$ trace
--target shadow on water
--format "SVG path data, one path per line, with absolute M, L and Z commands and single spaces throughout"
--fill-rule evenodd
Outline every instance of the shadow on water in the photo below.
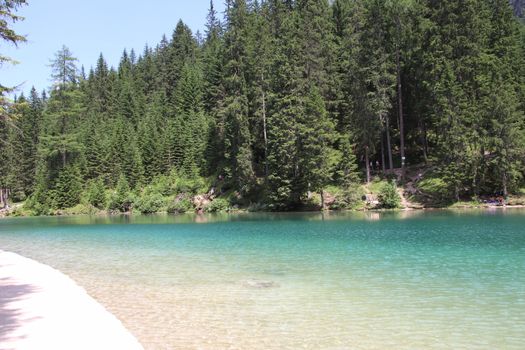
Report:
M 24 339 L 26 337 L 17 333 L 25 322 L 31 321 L 35 319 L 24 318 L 22 310 L 15 308 L 13 304 L 26 298 L 39 289 L 29 284 L 19 284 L 9 278 L 0 278 L 0 350 L 15 350 L 7 345 L 9 343 Z

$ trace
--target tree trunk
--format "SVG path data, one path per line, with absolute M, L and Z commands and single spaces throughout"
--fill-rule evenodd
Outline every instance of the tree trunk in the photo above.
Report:
M 382 131 L 381 134 L 381 161 L 382 171 L 384 175 L 386 173 L 385 160 L 384 143 L 384 131 Z
M 7 189 L 1 188 L 0 191 L 0 208 L 7 209 L 9 209 L 8 202 L 9 190 Z
M 370 171 L 369 154 L 369 149 L 367 145 L 365 148 L 365 154 L 366 170 L 367 184 L 371 183 L 370 182 Z
M 402 94 L 401 68 L 400 60 L 400 56 L 399 41 L 396 47 L 396 57 L 397 79 L 398 103 L 400 142 L 401 168 L 402 168 L 401 175 L 401 180 L 404 181 L 405 171 L 405 150 L 404 127 L 403 107 Z M 396 23 L 397 25 L 398 35 L 398 41 L 400 34 L 400 21 L 398 16 Z
M 325 202 L 324 189 L 321 189 L 320 193 L 321 197 L 321 209 L 323 212 L 326 208 L 325 207 Z
M 392 170 L 393 168 L 392 152 L 391 147 L 391 141 L 389 127 L 390 129 L 389 119 L 387 116 L 386 121 L 386 131 L 387 145 L 387 149 L 389 164 L 389 169 Z
M 479 197 L 479 188 L 477 180 L 478 172 L 478 166 L 475 166 L 473 171 L 472 182 L 472 188 L 473 192 L 476 197 Z
M 263 130 L 264 143 L 265 169 L 265 178 L 267 178 L 269 173 L 268 168 L 268 142 L 267 135 L 266 114 L 266 104 L 265 97 L 266 99 L 264 88 L 262 90 L 262 108 Z M 264 80 L 264 75 L 262 75 L 262 83 Z
M 420 132 L 420 137 L 424 160 L 425 164 L 429 163 L 428 162 L 427 146 L 426 135 L 426 131 L 424 125 L 424 123 L 420 120 L 418 121 L 418 125 Z
M 502 177 L 503 195 L 504 199 L 506 200 L 508 196 L 507 178 L 507 174 L 504 170 Z

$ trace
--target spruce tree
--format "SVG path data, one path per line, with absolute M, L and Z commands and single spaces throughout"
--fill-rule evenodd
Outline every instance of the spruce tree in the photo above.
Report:
M 301 89 L 300 85 L 301 71 L 297 61 L 299 56 L 297 30 L 298 14 L 285 4 L 279 1 L 271 3 L 271 13 L 273 25 L 275 29 L 274 38 L 275 52 L 273 56 L 272 69 L 274 73 L 271 80 L 271 87 L 272 91 L 269 102 L 268 129 L 268 200 L 271 209 L 278 210 L 291 208 L 300 202 L 300 195 L 296 189 L 298 161 L 297 150 L 297 116 L 303 112 L 300 93 Z
M 125 176 L 121 174 L 118 179 L 117 185 L 114 192 L 111 197 L 109 205 L 109 209 L 118 211 L 123 212 L 127 212 L 131 209 L 132 203 L 130 188 L 127 180 Z
M 234 0 L 228 2 L 226 17 L 227 23 L 227 32 L 225 36 L 225 42 L 224 67 L 226 76 L 224 81 L 225 95 L 221 115 L 224 125 L 225 136 L 224 141 L 224 171 L 228 180 L 235 184 L 238 190 L 245 195 L 252 189 L 254 178 L 253 163 L 253 156 L 251 146 L 251 136 L 248 117 L 248 100 L 246 88 L 245 72 L 246 68 L 244 62 L 246 50 L 247 6 L 245 0 Z
M 80 202 L 80 196 L 82 192 L 82 188 L 80 174 L 77 167 L 73 165 L 62 168 L 56 181 L 53 191 L 54 199 L 54 205 L 59 209 L 63 209 L 73 207 Z
M 106 197 L 104 182 L 100 177 L 99 179 L 93 180 L 90 184 L 88 188 L 88 192 L 87 197 L 89 204 L 99 209 L 104 209 L 106 205 L 107 198 Z

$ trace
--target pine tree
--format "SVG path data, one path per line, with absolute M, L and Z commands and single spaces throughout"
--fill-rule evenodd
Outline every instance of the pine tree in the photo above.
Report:
M 62 167 L 65 168 L 68 162 L 68 156 L 74 156 L 79 153 L 81 147 L 74 132 L 76 124 L 82 111 L 81 98 L 77 83 L 78 81 L 76 65 L 75 64 L 76 60 L 67 47 L 63 46 L 55 55 L 55 60 L 52 61 L 51 67 L 53 72 L 52 76 L 55 82 L 54 89 L 48 102 L 45 115 L 45 129 L 46 135 L 42 137 L 41 150 L 45 157 L 52 158 L 59 155 L 62 163 Z
M 10 189 L 9 188 L 10 182 L 8 178 L 10 174 L 9 168 L 10 167 L 8 153 L 11 147 L 8 142 L 9 131 L 12 126 L 12 109 L 11 102 L 7 96 L 8 92 L 13 92 L 14 88 L 5 86 L 0 82 L 0 178 L 0 206 L 3 208 L 8 205 L 7 201 L 9 196 Z M 25 0 L 0 1 L 0 39 L 10 44 L 17 46 L 18 44 L 26 41 L 26 37 L 16 32 L 12 27 L 13 24 L 24 19 L 24 18 L 16 14 L 20 7 L 27 5 Z M 0 67 L 6 63 L 16 63 L 11 58 L 0 54 Z
M 203 110 L 202 92 L 203 88 L 203 79 L 200 70 L 187 64 L 183 69 L 182 74 L 176 92 L 176 114 L 180 121 L 181 127 L 179 134 L 183 141 L 183 158 L 181 164 L 183 170 L 190 173 L 195 169 L 202 169 L 205 163 L 203 159 L 207 145 L 208 128 L 209 124 Z
M 434 26 L 430 29 L 427 64 L 432 67 L 427 81 L 433 91 L 432 111 L 434 127 L 439 131 L 436 135 L 437 150 L 442 174 L 454 194 L 454 199 L 459 200 L 461 196 L 472 194 L 473 189 L 477 189 L 480 176 L 480 166 L 483 162 L 484 154 L 482 142 L 483 129 L 481 119 L 482 113 L 479 109 L 480 103 L 478 95 L 479 88 L 477 77 L 479 73 L 484 43 L 486 38 L 489 21 L 485 21 L 488 12 L 481 2 L 470 0 L 460 4 L 450 1 L 439 4 L 429 4 Z
M 299 47 L 297 34 L 298 14 L 279 0 L 271 3 L 271 19 L 275 28 L 274 39 L 275 51 L 272 62 L 272 69 L 274 73 L 271 77 L 271 93 L 269 101 L 268 126 L 268 200 L 271 208 L 276 210 L 287 209 L 297 205 L 300 201 L 300 194 L 295 190 L 298 165 L 297 145 L 297 116 L 303 112 L 300 93 L 301 89 L 300 85 L 301 71 L 297 62 L 299 54 Z
M 266 181 L 268 174 L 268 108 L 269 100 L 272 57 L 274 50 L 272 43 L 272 39 L 270 23 L 270 7 L 266 2 L 261 5 L 256 1 L 252 4 L 252 8 L 248 20 L 247 38 L 246 77 L 248 86 L 247 91 L 249 103 L 249 116 L 253 141 L 254 164 L 261 164 L 263 169 L 254 169 L 256 172 L 264 174 Z
M 298 135 L 299 177 L 299 183 L 302 188 L 298 189 L 302 194 L 305 190 L 317 192 L 321 194 L 321 205 L 324 210 L 324 189 L 332 180 L 335 164 L 331 163 L 333 150 L 331 146 L 335 140 L 334 126 L 328 117 L 323 100 L 318 90 L 313 86 L 308 97 L 307 97 L 304 116 L 304 120 L 299 120 Z
M 27 5 L 27 1 L 23 0 L 11 0 L 9 1 L 2 1 L 0 4 L 0 39 L 16 46 L 17 45 L 26 41 L 26 37 L 17 33 L 11 26 L 15 23 L 25 19 L 15 13 L 23 6 Z M 4 94 L 7 92 L 12 91 L 12 88 L 4 86 L 0 82 L 0 117 L 4 118 L 8 114 L 4 114 L 7 103 Z M 0 66 L 4 63 L 13 63 L 14 61 L 10 58 L 6 56 L 0 55 Z
M 480 89 L 483 94 L 482 101 L 484 101 L 484 123 L 487 127 L 485 152 L 492 156 L 487 167 L 489 173 L 483 176 L 484 179 L 491 178 L 491 174 L 495 175 L 494 187 L 499 188 L 502 194 L 507 198 L 509 190 L 516 190 L 519 183 L 523 176 L 525 153 L 525 113 L 520 95 L 523 76 L 515 73 L 523 72 L 524 58 L 520 53 L 519 40 L 519 26 L 513 19 L 512 14 L 505 0 L 493 0 L 488 3 L 491 25 L 488 36 L 487 50 L 483 57 L 484 67 L 482 72 L 485 77 L 483 86 L 480 83 Z
M 93 180 L 90 184 L 88 188 L 88 193 L 87 197 L 89 204 L 99 209 L 104 209 L 106 205 L 107 200 L 105 191 L 104 182 L 100 177 L 99 179 Z
M 109 209 L 118 211 L 123 212 L 127 212 L 131 209 L 132 203 L 130 188 L 127 180 L 125 176 L 121 174 L 118 179 L 117 185 L 115 191 L 112 196 L 109 205 Z
M 181 21 L 179 21 L 172 36 L 172 39 L 167 48 L 167 60 L 166 77 L 167 89 L 166 93 L 169 99 L 174 98 L 174 93 L 182 73 L 182 69 L 186 63 L 194 63 L 196 59 L 197 42 L 193 36 L 190 28 Z
M 212 1 L 210 1 L 210 7 L 207 18 L 206 29 L 206 39 L 202 51 L 203 91 L 203 101 L 205 112 L 209 117 L 209 125 L 207 138 L 206 161 L 205 169 L 207 173 L 214 173 L 218 167 L 224 152 L 223 148 L 224 142 L 224 124 L 219 113 L 222 109 L 224 100 L 223 71 L 223 48 L 222 28 Z
M 29 95 L 27 114 L 24 114 L 20 120 L 20 129 L 24 135 L 22 157 L 23 161 L 22 168 L 22 175 L 24 190 L 26 195 L 30 195 L 33 190 L 33 185 L 35 181 L 35 177 L 37 165 L 37 148 L 42 120 L 44 106 L 41 98 L 33 87 L 30 92 L 30 97 Z
M 54 205 L 59 209 L 63 209 L 73 207 L 80 202 L 80 196 L 82 191 L 82 187 L 80 178 L 80 174 L 76 166 L 68 166 L 60 170 L 60 171 L 53 189 L 54 201 Z
M 246 41 L 247 9 L 245 0 L 235 0 L 230 3 L 226 14 L 227 26 L 227 32 L 225 36 L 225 69 L 226 77 L 224 82 L 225 94 L 221 115 L 224 122 L 224 154 L 225 164 L 224 169 L 227 179 L 236 185 L 242 194 L 248 194 L 252 188 L 254 179 L 253 163 L 253 156 L 251 146 L 251 137 L 248 118 L 248 100 L 246 87 L 244 58 L 246 54 Z

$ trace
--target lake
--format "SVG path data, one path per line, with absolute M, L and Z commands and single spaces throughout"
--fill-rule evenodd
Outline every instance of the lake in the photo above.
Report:
M 147 349 L 472 349 L 523 349 L 525 342 L 525 210 L 472 210 L 384 213 L 183 215 L 175 216 L 13 218 L 0 220 L 0 249 L 15 252 L 52 266 L 67 274 L 120 319 Z

